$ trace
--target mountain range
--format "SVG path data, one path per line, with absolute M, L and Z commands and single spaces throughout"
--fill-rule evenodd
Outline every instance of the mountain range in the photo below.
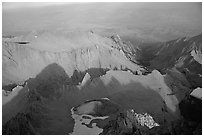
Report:
M 134 43 L 118 35 L 102 35 L 91 30 L 83 32 L 70 32 L 65 34 L 57 32 L 41 32 L 33 31 L 25 35 L 8 37 L 4 36 L 2 44 L 2 98 L 3 102 L 2 111 L 2 128 L 3 134 L 107 134 L 201 134 L 202 132 L 202 94 L 197 94 L 201 90 L 194 90 L 198 88 L 202 89 L 202 35 L 191 37 L 185 37 L 165 42 L 151 43 L 139 42 Z M 196 96 L 192 96 L 191 92 L 195 92 Z

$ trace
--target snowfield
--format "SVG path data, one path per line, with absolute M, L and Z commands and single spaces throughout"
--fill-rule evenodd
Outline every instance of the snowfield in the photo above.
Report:
M 95 119 L 105 119 L 109 117 L 110 116 L 99 117 L 95 117 L 91 115 L 88 115 L 88 113 L 93 113 L 96 106 L 97 105 L 101 105 L 101 102 L 97 101 L 92 101 L 94 102 L 91 102 L 83 104 L 77 108 L 77 111 L 74 111 L 74 108 L 71 109 L 72 118 L 73 118 L 75 122 L 73 130 L 73 132 L 69 134 L 74 135 L 99 135 L 102 131 L 103 133 L 103 129 L 100 128 L 96 126 L 96 123 L 92 123 L 91 128 L 85 125 L 86 124 L 90 124 L 91 121 Z
M 197 87 L 199 88 L 194 89 L 190 95 L 194 97 L 202 100 L 202 88 Z

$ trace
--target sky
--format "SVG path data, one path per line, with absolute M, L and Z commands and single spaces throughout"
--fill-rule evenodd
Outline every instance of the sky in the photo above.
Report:
M 17 35 L 22 33 L 26 33 L 33 30 L 38 31 L 44 31 L 57 30 L 61 31 L 93 29 L 105 33 L 116 33 L 130 37 L 135 38 L 139 38 L 148 40 L 163 41 L 171 40 L 179 37 L 186 36 L 191 36 L 200 34 L 202 31 L 202 3 L 144 3 L 140 2 L 130 3 L 59 3 L 52 3 L 3 3 L 2 18 L 2 29 L 4 35 Z
M 26 2 L 3 2 L 3 10 L 11 10 L 23 8 L 29 7 L 30 8 L 35 8 L 47 6 L 57 5 L 70 4 L 72 3 L 60 2 L 28 2 L 30 3 Z

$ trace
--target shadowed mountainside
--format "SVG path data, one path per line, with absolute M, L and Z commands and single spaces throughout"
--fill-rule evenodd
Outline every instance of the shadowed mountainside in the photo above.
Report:
M 132 108 L 136 110 L 136 112 L 147 112 L 151 114 L 162 126 L 168 124 L 177 119 L 176 112 L 170 111 L 169 107 L 168 109 L 168 96 L 165 97 L 167 100 L 164 100 L 164 97 L 156 88 L 149 89 L 139 82 L 142 76 L 144 80 L 152 77 L 154 79 L 154 75 L 150 74 L 145 76 L 134 75 L 130 72 L 120 71 L 108 71 L 109 73 L 102 76 L 99 75 L 95 77 L 85 85 L 82 89 L 78 89 L 76 85 L 71 85 L 70 82 L 71 78 L 68 77 L 63 68 L 59 65 L 54 63 L 49 65 L 42 70 L 35 78 L 30 79 L 26 81 L 28 89 L 24 88 L 21 90 L 27 90 L 28 95 L 25 95 L 25 98 L 20 96 L 16 96 L 9 103 L 13 104 L 13 100 L 18 100 L 15 107 L 19 109 L 18 102 L 25 100 L 26 105 L 21 105 L 25 107 L 19 110 L 13 117 L 7 120 L 3 126 L 3 134 L 18 134 L 31 133 L 31 132 L 37 134 L 67 134 L 73 130 L 73 121 L 70 110 L 71 108 L 80 104 L 87 100 L 98 99 L 102 98 L 107 97 L 111 100 L 125 109 L 130 109 Z M 132 77 L 133 81 L 129 80 L 125 82 L 120 81 L 128 74 Z M 22 131 L 23 126 L 25 126 L 24 122 L 29 124 L 28 130 Z M 154 80 L 156 85 L 160 85 L 160 81 Z M 13 110 L 6 107 L 9 111 L 10 114 Z M 147 82 L 147 87 L 149 85 L 151 88 L 151 84 Z M 22 117 L 22 121 L 18 120 L 19 117 Z M 3 120 L 4 118 L 4 111 L 3 109 Z M 117 75 L 121 73 L 124 75 Z M 161 90 L 167 90 L 163 89 L 161 86 Z M 151 106 L 148 104 L 152 104 Z
M 190 37 L 185 37 L 167 42 L 156 45 L 158 46 L 153 46 L 143 47 L 142 49 L 144 58 L 141 58 L 141 64 L 146 66 L 150 71 L 154 69 L 155 69 L 159 70 L 162 74 L 166 74 L 168 70 L 173 71 L 176 69 L 184 75 L 190 83 L 191 84 L 191 88 L 202 87 L 202 76 L 201 78 L 202 72 L 202 35 L 196 35 L 198 36 Z M 149 58 L 145 58 L 148 57 L 149 55 Z

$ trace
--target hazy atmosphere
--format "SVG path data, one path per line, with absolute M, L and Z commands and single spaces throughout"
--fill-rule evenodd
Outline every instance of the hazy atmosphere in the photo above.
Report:
M 59 30 L 68 31 L 76 28 L 80 30 L 87 29 L 95 29 L 99 31 L 106 32 L 111 32 L 118 33 L 122 35 L 127 35 L 132 37 L 136 37 L 148 40 L 164 41 L 173 39 L 184 36 L 193 36 L 201 33 L 202 27 L 202 10 L 201 3 L 16 3 L 3 3 L 3 34 L 10 34 L 23 33 L 34 30 Z

